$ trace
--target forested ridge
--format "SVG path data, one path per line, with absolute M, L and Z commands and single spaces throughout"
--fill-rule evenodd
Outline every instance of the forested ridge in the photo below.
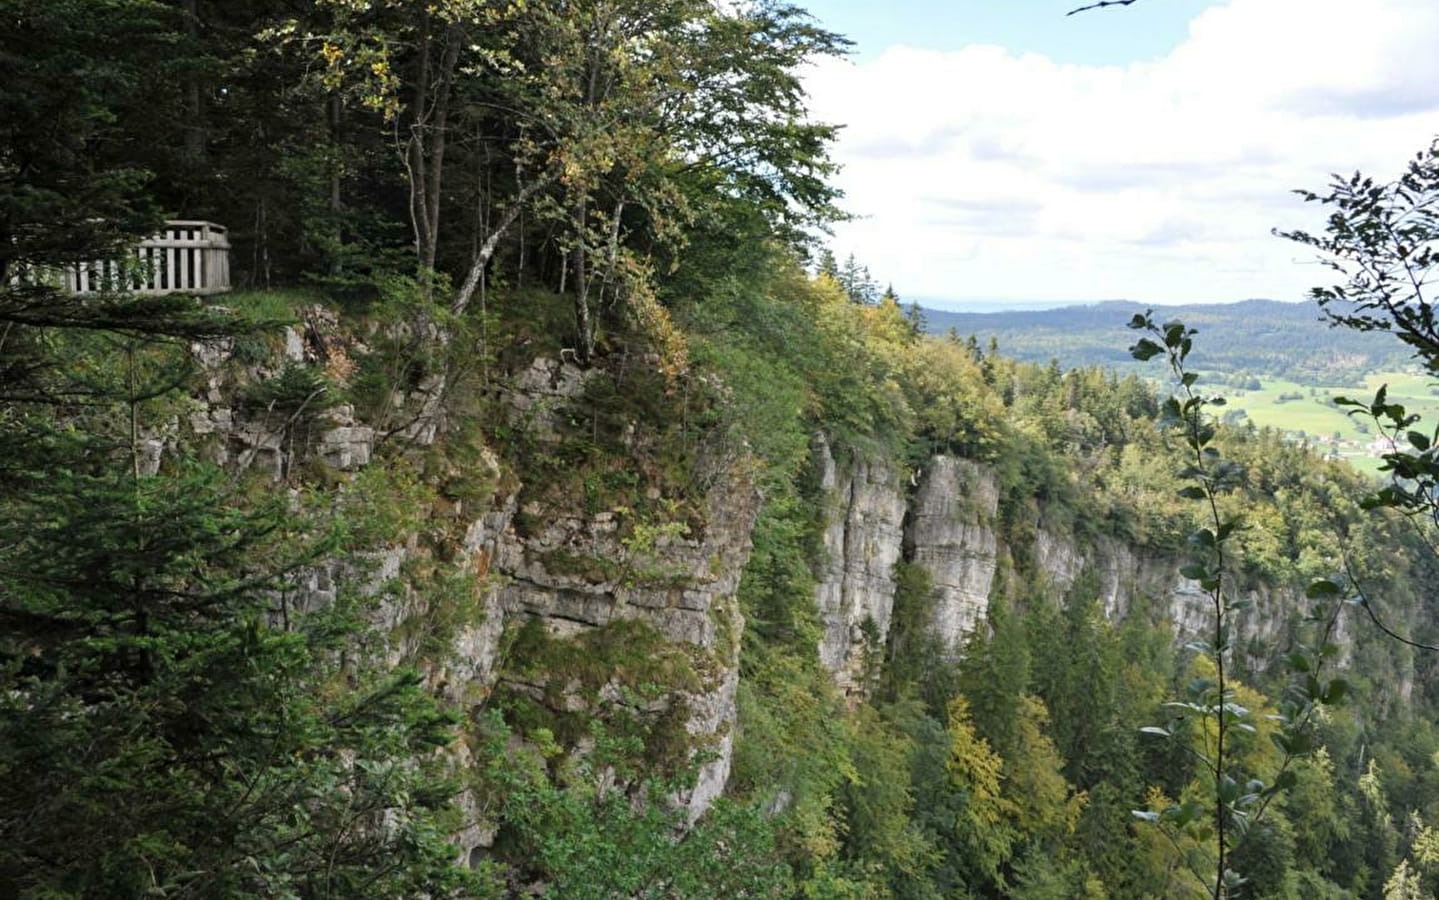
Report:
M 1236 302 L 1163 307 L 1162 313 L 1201 329 L 1205 337 L 1193 360 L 1198 368 L 1230 374 L 1277 377 L 1304 383 L 1333 384 L 1361 381 L 1365 374 L 1382 371 L 1400 371 L 1410 366 L 1410 354 L 1388 336 L 1333 327 L 1311 303 L 1247 300 Z M 1061 307 L 1049 310 L 984 313 L 964 313 L 924 309 L 926 326 L 932 333 L 945 334 L 951 328 L 964 337 L 974 333 L 983 346 L 993 337 L 1002 351 L 1025 361 L 1043 363 L 1054 357 L 1065 367 L 1088 365 L 1126 366 L 1130 360 L 1125 350 L 1124 322 L 1147 307 L 1133 301 L 1111 301 L 1102 303 Z
M 843 214 L 826 152 L 836 126 L 809 119 L 798 71 L 806 58 L 843 52 L 845 41 L 784 2 L 451 0 L 0 0 L 0 895 L 17 897 L 1088 898 L 1411 898 L 1439 888 L 1439 686 L 1429 444 L 1419 425 L 1381 395 L 1365 410 L 1412 448 L 1390 455 L 1399 482 L 1375 501 L 1370 483 L 1267 430 L 1224 428 L 1183 365 L 1227 341 L 1201 317 L 1150 325 L 1135 354 L 1172 358 L 1183 404 L 1150 386 L 1151 369 L 1025 362 L 960 333 L 932 336 L 895 295 L 859 296 L 823 261 L 822 227 Z M 227 226 L 235 291 L 215 296 L 63 291 L 56 271 L 120 256 L 169 217 Z M 1122 356 L 1131 310 L 1105 307 Z M 1422 322 L 1401 333 L 1424 361 Z

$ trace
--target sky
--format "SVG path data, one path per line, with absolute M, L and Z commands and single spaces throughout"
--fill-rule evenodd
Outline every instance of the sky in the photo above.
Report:
M 837 225 L 830 246 L 841 260 L 851 253 L 906 300 L 953 309 L 1125 299 L 1146 303 L 1228 302 L 1257 297 L 1297 301 L 1330 274 L 1304 248 L 1271 235 L 1272 228 L 1322 231 L 1325 214 L 1291 191 L 1324 188 L 1333 172 L 1393 177 L 1439 130 L 1439 0 L 1152 0 L 1065 17 L 1068 0 L 800 0 L 819 22 L 856 42 L 849 58 L 820 60 L 805 73 L 814 118 L 844 126 L 832 155 L 843 168 L 836 181 L 855 220 Z

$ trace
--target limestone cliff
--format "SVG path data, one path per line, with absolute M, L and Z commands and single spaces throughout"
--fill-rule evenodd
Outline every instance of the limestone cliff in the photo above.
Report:
M 935 591 L 931 628 L 949 653 L 958 654 L 967 635 L 982 626 L 1001 571 L 1013 572 L 1019 549 L 999 524 L 999 489 L 995 471 L 982 463 L 946 455 L 933 456 L 906 482 L 897 476 L 895 463 L 871 459 L 837 460 L 826 440 L 814 442 L 824 507 L 824 556 L 817 570 L 816 604 L 824 627 L 819 656 L 844 691 L 857 692 L 865 656 L 887 641 L 895 590 L 894 563 L 902 558 L 928 571 Z M 1179 574 L 1184 561 L 1176 554 L 1138 548 L 1103 534 L 1083 541 L 1040 525 L 1022 539 L 1028 574 L 1040 596 L 1058 604 L 1083 573 L 1093 578 L 1106 617 L 1117 622 L 1141 606 L 1147 616 L 1170 622 L 1180 643 L 1206 635 L 1211 625 L 1211 599 L 1194 581 Z M 1243 592 L 1251 607 L 1234 619 L 1235 652 L 1255 669 L 1263 668 L 1274 656 L 1264 648 L 1286 640 L 1306 602 L 1299 589 L 1259 586 Z M 1348 656 L 1346 632 L 1340 629 L 1341 665 Z
M 1183 562 L 1177 555 L 1143 551 L 1109 536 L 1096 537 L 1082 545 L 1071 538 L 1040 529 L 1036 533 L 1034 549 L 1036 564 L 1060 597 L 1083 571 L 1094 575 L 1105 615 L 1114 622 L 1126 617 L 1140 599 L 1148 601 L 1147 608 L 1172 624 L 1177 641 L 1185 642 L 1206 636 L 1212 629 L 1213 600 L 1195 581 L 1180 574 Z M 1271 663 L 1274 655 L 1260 648 L 1282 641 L 1308 603 L 1301 590 L 1292 587 L 1254 586 L 1238 592 L 1250 607 L 1232 618 L 1236 653 L 1258 670 Z M 1336 635 L 1346 659 L 1348 650 L 1345 632 Z M 1262 652 L 1248 654 L 1250 646 Z
M 661 511 L 680 507 L 649 487 L 648 512 L 617 503 L 603 508 L 526 489 L 533 461 L 484 446 L 456 477 L 475 489 L 463 500 L 428 494 L 427 508 L 406 510 L 422 530 L 342 559 L 311 567 L 298 575 L 285 601 L 292 610 L 330 603 L 346 581 L 379 598 L 374 623 L 387 636 L 392 661 L 419 661 L 435 688 L 457 706 L 473 713 L 497 702 L 526 703 L 554 719 L 621 716 L 673 767 L 700 762 L 693 784 L 672 799 L 697 819 L 720 794 L 728 776 L 735 730 L 739 642 L 743 621 L 735 596 L 760 498 L 746 474 L 722 453 L 705 454 L 693 480 L 707 486 L 690 504 L 696 513 L 666 518 Z M 244 401 L 291 369 L 316 369 L 326 362 L 297 329 L 288 329 L 279 353 L 254 363 L 237 362 L 234 343 L 197 346 L 194 354 L 211 375 L 189 411 L 151 439 L 157 458 L 182 441 L 235 470 L 293 485 L 300 470 L 337 480 L 340 498 L 358 490 L 363 473 L 444 443 L 447 425 L 425 387 L 392 398 L 392 409 L 414 414 L 400 436 L 410 450 L 384 458 L 377 447 L 381 430 L 359 419 L 350 404 L 295 408 Z M 562 425 L 591 382 L 606 373 L 539 358 L 506 382 L 500 402 L 512 428 L 528 434 L 525 453 L 555 453 Z M 466 853 L 489 844 L 494 835 L 473 801 L 474 812 L 459 839 Z M 332 319 L 323 345 L 338 353 L 345 339 Z M 467 765 L 468 748 L 459 742 L 457 765 Z M 585 753 L 582 733 L 569 749 Z
M 536 619 L 551 640 L 581 643 L 586 635 L 619 623 L 634 623 L 683 651 L 678 657 L 685 676 L 648 702 L 647 715 L 682 711 L 685 730 L 705 757 L 694 786 L 680 798 L 695 818 L 723 791 L 730 765 L 735 721 L 739 639 L 744 623 L 735 597 L 741 573 L 749 557 L 751 532 L 760 500 L 752 484 L 737 471 L 707 474 L 702 528 L 674 521 L 643 539 L 638 536 L 645 523 L 625 507 L 585 513 L 574 507 L 556 509 L 535 502 L 522 509 L 528 526 L 518 529 L 513 515 L 486 528 L 485 547 L 491 548 L 499 611 L 507 624 Z M 573 365 L 561 365 L 547 392 L 537 378 L 521 378 L 527 392 L 523 408 L 574 398 L 584 379 Z M 625 703 L 623 676 L 616 671 L 584 699 L 569 683 L 557 685 L 564 705 Z M 565 673 L 541 672 L 536 678 L 518 679 L 512 671 L 500 671 L 498 680 L 540 699 L 557 695 L 549 682 L 570 677 Z M 556 364 L 540 359 L 534 369 L 554 369 Z
M 944 647 L 955 653 L 965 637 L 983 622 L 997 570 L 999 545 L 995 522 L 998 505 L 998 487 L 993 471 L 980 464 L 950 456 L 934 456 L 926 464 L 913 499 L 905 540 L 907 558 L 929 571 L 937 594 L 933 626 Z
M 828 441 L 821 435 L 815 439 L 814 452 L 820 474 L 823 503 L 823 555 L 816 577 L 816 601 L 823 627 L 819 651 L 820 662 L 835 674 L 837 683 L 848 693 L 861 692 L 863 671 L 869 654 L 879 652 L 889 631 L 895 590 L 894 567 L 900 557 L 906 501 L 895 465 L 884 461 L 853 459 L 837 464 Z
M 654 767 L 677 772 L 697 764 L 697 776 L 673 798 L 695 820 L 724 790 L 732 761 L 743 619 L 736 596 L 761 500 L 744 463 L 746 451 L 694 430 L 682 484 L 649 472 L 663 436 L 635 420 L 619 426 L 595 475 L 625 485 L 618 495 L 568 480 L 563 459 L 577 446 L 591 447 L 595 396 L 625 399 L 620 374 L 546 358 L 527 360 L 496 384 L 491 410 L 513 441 L 480 440 L 459 471 L 444 447 L 456 427 L 425 381 L 387 399 L 393 418 L 388 431 L 346 403 L 309 406 L 314 396 L 275 394 L 259 403 L 254 386 L 282 382 L 290 369 L 333 365 L 347 344 L 339 333 L 308 337 L 292 328 L 276 358 L 237 366 L 234 345 L 197 347 L 202 364 L 215 373 L 193 406 L 146 440 L 155 466 L 168 448 L 190 442 L 228 466 L 291 485 L 308 477 L 331 481 L 341 499 L 359 492 L 367 474 L 424 452 L 441 457 L 440 474 L 469 486 L 461 495 L 427 493 L 409 532 L 303 573 L 289 602 L 302 607 L 330 603 L 346 580 L 381 598 L 375 617 L 395 661 L 420 662 L 437 691 L 470 714 L 497 708 L 546 738 L 557 737 L 569 755 L 588 753 L 585 721 L 632 729 Z M 984 621 L 997 586 L 1027 577 L 1041 599 L 1058 602 L 1083 574 L 1094 578 L 1106 614 L 1117 621 L 1138 608 L 1171 621 L 1182 639 L 1207 628 L 1208 598 L 1178 572 L 1180 560 L 1102 536 L 1081 540 L 1046 526 L 1043 508 L 1021 535 L 1007 533 L 998 474 L 989 464 L 936 454 L 913 469 L 890 457 L 840 452 L 821 434 L 812 445 L 820 515 L 814 601 L 822 626 L 816 653 L 842 692 L 861 699 L 892 629 L 897 564 L 902 560 L 928 571 L 934 590 L 930 628 L 951 657 Z M 1277 640 L 1289 625 L 1296 598 L 1279 590 L 1255 590 L 1254 612 L 1237 624 L 1240 639 Z M 468 853 L 487 846 L 495 836 L 473 796 L 460 842 Z M 469 765 L 467 746 L 459 744 L 456 765 Z M 381 448 L 387 436 L 404 447 Z
M 936 592 L 933 627 L 946 648 L 956 652 L 964 637 L 984 619 L 998 563 L 999 541 L 994 527 L 999 493 L 993 472 L 979 463 L 948 456 L 935 456 L 907 480 L 902 479 L 895 463 L 858 457 L 837 462 L 827 441 L 820 437 L 814 444 L 824 506 L 823 557 L 817 573 L 816 602 L 824 629 L 819 649 L 820 660 L 848 693 L 863 689 L 860 680 L 867 653 L 878 652 L 888 636 L 896 587 L 894 565 L 902 558 L 928 569 Z

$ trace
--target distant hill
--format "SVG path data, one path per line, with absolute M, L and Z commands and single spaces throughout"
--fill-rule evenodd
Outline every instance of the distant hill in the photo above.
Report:
M 1370 372 L 1406 369 L 1409 355 L 1391 336 L 1330 327 L 1312 303 L 1287 303 L 1255 299 L 1235 303 L 1154 307 L 1156 321 L 1179 319 L 1199 331 L 1191 361 L 1195 368 L 1227 373 L 1286 378 L 1297 382 L 1335 384 L 1358 380 Z M 1038 310 L 968 313 L 923 309 L 927 331 L 944 335 L 952 329 L 962 337 L 975 336 L 983 348 L 993 336 L 1003 355 L 1043 363 L 1055 358 L 1064 369 L 1084 365 L 1122 366 L 1132 362 L 1127 349 L 1137 337 L 1126 325 L 1133 315 L 1152 307 L 1129 301 L 1111 301 Z

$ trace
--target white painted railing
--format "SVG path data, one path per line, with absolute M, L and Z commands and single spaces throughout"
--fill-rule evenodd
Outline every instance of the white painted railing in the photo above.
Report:
M 165 222 L 161 233 L 140 242 L 133 255 L 124 258 L 73 264 L 46 270 L 43 279 L 73 294 L 130 291 L 145 294 L 189 293 L 208 294 L 230 290 L 229 247 L 226 228 L 207 221 L 174 220 Z M 34 280 L 34 273 L 26 273 L 15 280 Z

